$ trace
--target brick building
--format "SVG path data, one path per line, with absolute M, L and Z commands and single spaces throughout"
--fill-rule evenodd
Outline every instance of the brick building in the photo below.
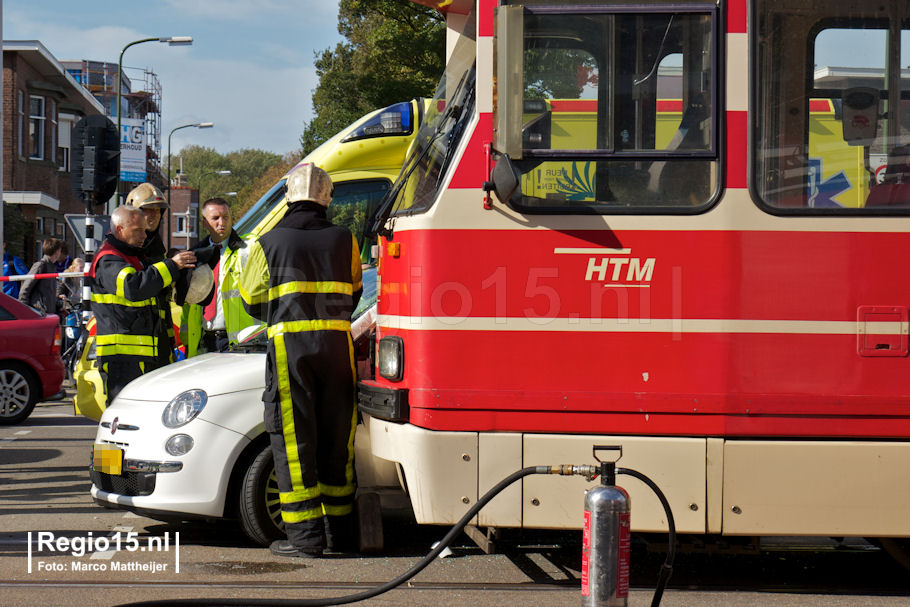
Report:
M 171 244 L 172 248 L 185 249 L 192 248 L 199 240 L 198 226 L 199 190 L 182 185 L 172 185 L 170 189 L 170 222 Z M 162 232 L 165 242 L 167 242 L 167 233 Z M 175 179 L 175 184 L 180 182 Z
M 83 255 L 64 219 L 64 214 L 85 214 L 84 203 L 74 196 L 70 187 L 70 156 L 72 127 L 83 117 L 90 114 L 104 114 L 103 106 L 67 73 L 60 63 L 40 41 L 3 41 L 3 203 L 20 209 L 26 223 L 25 229 L 16 234 L 4 233 L 10 251 L 19 254 L 29 265 L 41 256 L 41 244 L 44 238 L 55 237 L 65 240 L 68 252 L 75 257 Z

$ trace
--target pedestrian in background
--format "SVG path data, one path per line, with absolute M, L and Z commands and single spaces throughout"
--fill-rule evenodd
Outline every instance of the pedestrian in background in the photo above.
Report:
M 3 245 L 3 276 L 23 275 L 28 273 L 28 268 L 19 256 L 11 255 L 7 250 L 7 244 L 4 240 Z M 14 298 L 18 298 L 20 290 L 20 281 L 5 281 L 2 288 L 4 293 Z
M 82 302 L 82 287 L 84 283 L 83 277 L 75 277 L 68 277 L 62 278 L 58 281 L 57 290 L 58 297 L 63 298 L 65 311 L 69 312 Z M 64 273 L 83 273 L 85 269 L 85 263 L 82 258 L 76 257 L 72 262 L 64 271 Z
M 56 277 L 37 279 L 28 279 L 23 282 L 18 298 L 20 302 L 24 303 L 45 314 L 54 314 L 63 309 L 63 301 L 57 297 L 57 281 Z M 27 273 L 36 274 L 57 273 L 56 264 L 63 255 L 63 244 L 61 240 L 54 238 L 48 238 L 43 241 L 42 246 L 43 257 L 33 265 Z
M 66 268 L 71 265 L 72 259 L 66 246 L 64 242 L 61 250 L 61 254 L 56 264 L 56 271 L 60 273 L 64 272 Z
M 61 322 L 64 326 L 63 336 L 64 342 L 62 351 L 67 352 L 74 341 L 78 339 L 81 332 L 80 323 L 77 312 L 83 301 L 82 289 L 84 282 L 84 278 L 80 276 L 58 278 L 57 289 L 58 298 L 63 302 L 63 308 L 60 314 Z M 84 259 L 76 257 L 63 273 L 83 273 L 85 269 Z
M 325 552 L 354 552 L 355 531 L 353 509 L 356 488 L 353 447 L 356 416 L 356 376 L 350 322 L 362 291 L 360 251 L 355 237 L 344 227 L 334 225 L 326 218 L 333 187 L 329 174 L 309 162 L 294 168 L 287 180 L 288 211 L 276 226 L 250 245 L 250 253 L 241 273 L 240 292 L 247 313 L 268 323 L 268 344 L 266 364 L 266 388 L 263 396 L 265 429 L 269 432 L 287 540 L 276 540 L 269 548 L 277 556 L 316 557 Z

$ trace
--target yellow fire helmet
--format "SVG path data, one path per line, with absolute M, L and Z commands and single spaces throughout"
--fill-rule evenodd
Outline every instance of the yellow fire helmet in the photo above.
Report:
M 143 183 L 136 187 L 128 194 L 125 204 L 139 209 L 148 208 L 154 208 L 167 209 L 168 205 L 161 191 L 155 186 L 150 183 Z
M 326 207 L 330 205 L 333 192 L 333 185 L 330 177 L 327 172 L 312 163 L 303 163 L 296 166 L 287 178 L 287 199 L 288 203 L 304 201 L 312 201 Z

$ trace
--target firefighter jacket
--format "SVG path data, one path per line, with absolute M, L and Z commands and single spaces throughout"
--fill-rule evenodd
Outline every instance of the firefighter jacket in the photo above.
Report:
M 91 302 L 97 325 L 96 345 L 98 358 L 110 361 L 137 362 L 146 371 L 159 367 L 159 342 L 163 320 L 158 295 L 171 284 L 178 271 L 177 265 L 169 258 L 146 267 L 143 249 L 131 246 L 108 234 L 104 243 L 94 258 L 89 274 L 93 279 Z
M 172 290 L 169 285 L 156 296 L 159 308 L 159 316 L 162 320 L 159 324 L 158 349 L 159 367 L 174 362 L 175 333 L 170 304 L 172 297 Z M 166 257 L 167 250 L 158 230 L 147 232 L 147 237 L 142 249 L 147 260 L 151 265 L 163 261 Z M 174 272 L 173 278 L 176 279 L 178 273 Z
M 259 323 L 245 311 L 238 286 L 242 269 L 250 248 L 250 243 L 244 241 L 233 229 L 225 242 L 226 245 L 220 256 L 216 288 L 209 297 L 217 297 L 217 292 L 221 292 L 221 306 L 228 338 L 231 343 L 236 343 L 238 334 L 242 329 Z M 187 358 L 197 354 L 203 330 L 208 329 L 203 318 L 203 309 L 212 301 L 208 298 L 198 305 L 184 304 L 180 332 L 181 343 L 185 344 Z M 193 249 L 205 248 L 212 245 L 210 236 Z
M 272 230 L 250 245 L 250 250 L 240 278 L 239 289 L 244 306 L 250 316 L 267 322 L 270 340 L 275 334 L 325 330 L 350 331 L 350 319 L 362 293 L 362 276 L 359 247 L 356 240 L 347 229 L 333 224 L 326 219 L 325 207 L 306 201 L 291 204 L 285 216 Z

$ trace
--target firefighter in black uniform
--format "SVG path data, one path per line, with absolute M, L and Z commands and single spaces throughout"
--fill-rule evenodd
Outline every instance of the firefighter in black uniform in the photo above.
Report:
M 359 249 L 356 239 L 345 227 L 333 225 L 326 217 L 333 187 L 328 174 L 311 163 L 296 166 L 287 179 L 288 211 L 276 226 L 252 244 L 239 281 L 241 299 L 249 315 L 267 321 L 269 341 L 266 370 L 266 388 L 263 395 L 265 428 L 270 434 L 280 495 L 281 511 L 288 538 L 271 543 L 271 553 L 282 556 L 314 557 L 330 551 L 352 552 L 355 538 L 353 507 L 356 487 L 353 458 L 354 431 L 356 423 L 356 370 L 349 321 L 363 291 Z
M 146 239 L 142 246 L 143 252 L 149 263 L 153 264 L 162 261 L 166 258 L 167 249 L 161 237 L 159 228 L 168 208 L 168 204 L 162 192 L 151 183 L 143 183 L 131 190 L 126 199 L 125 204 L 142 210 L 146 219 Z M 156 297 L 159 307 L 159 314 L 163 320 L 159 324 L 158 349 L 158 366 L 163 366 L 175 361 L 174 351 L 175 343 L 175 336 L 171 310 L 172 289 L 168 285 Z
M 143 254 L 142 246 L 146 238 L 146 221 L 142 212 L 130 206 L 120 206 L 111 215 L 112 232 L 106 236 L 105 242 L 94 257 L 89 275 L 93 277 L 91 303 L 97 324 L 96 345 L 97 359 L 109 405 L 126 384 L 145 373 L 161 366 L 158 354 L 161 318 L 157 296 L 165 287 L 170 285 L 180 269 L 193 266 L 195 255 L 191 252 L 183 251 L 169 259 L 148 265 Z

